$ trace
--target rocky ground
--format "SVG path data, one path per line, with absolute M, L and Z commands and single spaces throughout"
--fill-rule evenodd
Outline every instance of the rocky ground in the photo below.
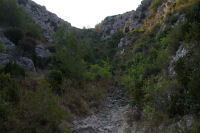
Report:
M 137 114 L 136 110 L 131 109 L 127 102 L 124 98 L 125 98 L 125 93 L 122 89 L 118 88 L 112 88 L 110 93 L 108 97 L 102 102 L 102 106 L 100 108 L 92 110 L 91 114 L 86 117 L 82 118 L 78 117 L 74 119 L 71 130 L 72 130 L 72 133 L 148 133 L 175 133 L 173 132 L 182 133 L 187 133 L 191 130 L 192 126 L 192 124 L 194 121 L 194 117 L 190 115 L 183 117 L 183 119 L 177 121 L 171 122 L 166 125 L 164 124 L 166 123 L 160 123 L 160 125 L 156 127 L 154 127 L 152 122 L 145 122 L 136 121 L 132 120 L 130 124 L 131 117 L 134 116 L 129 114 Z
M 115 89 L 111 89 L 110 96 L 109 94 L 108 98 L 103 101 L 102 106 L 98 111 L 93 111 L 88 117 L 84 118 L 76 118 L 73 122 L 73 130 L 72 128 L 73 133 L 122 133 L 121 131 L 124 123 L 126 123 L 126 118 L 128 111 L 128 109 L 129 107 L 124 98 L 125 93 L 119 88 Z

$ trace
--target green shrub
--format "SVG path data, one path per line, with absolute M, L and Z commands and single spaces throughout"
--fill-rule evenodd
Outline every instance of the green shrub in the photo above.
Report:
M 7 38 L 15 44 L 18 45 L 18 42 L 23 39 L 24 35 L 23 31 L 21 29 L 17 28 L 8 28 L 7 30 L 6 28 L 5 34 Z
M 180 45 L 181 41 L 185 40 L 184 39 L 184 35 L 185 31 L 183 29 L 183 25 L 179 24 L 181 25 L 179 25 L 172 30 L 168 35 L 167 37 L 168 39 L 167 38 L 168 42 L 168 51 L 170 55 L 174 55 L 178 49 Z
M 62 94 L 63 92 L 62 88 L 61 87 L 63 79 L 62 74 L 62 72 L 58 70 L 54 70 L 50 71 L 48 78 L 48 80 L 53 90 L 56 94 Z
M 184 57 L 179 59 L 176 64 L 175 66 L 175 70 L 177 74 L 177 78 L 182 85 L 184 86 L 184 90 L 181 92 L 183 93 L 181 97 L 187 101 L 183 101 L 183 102 L 185 106 L 185 103 L 189 102 L 188 104 L 191 106 L 186 106 L 186 109 L 190 111 L 195 112 L 200 108 L 200 102 L 199 95 L 200 97 L 199 88 L 199 82 L 200 82 L 199 78 L 200 73 L 198 59 L 199 61 L 199 47 L 197 47 L 193 49 Z M 174 98 L 177 99 L 179 98 Z
M 200 71 L 197 71 L 199 72 L 195 72 L 191 77 L 191 81 L 188 83 L 188 87 L 190 92 L 200 106 L 200 92 L 199 94 L 200 90 Z
M 38 87 L 36 91 L 28 91 L 24 97 L 21 105 L 21 112 L 19 112 L 19 117 L 21 122 L 24 122 L 23 128 L 18 129 L 25 132 L 51 132 L 59 132 L 59 126 L 61 123 L 63 119 L 64 121 L 67 117 L 66 113 L 58 104 L 58 97 L 54 95 L 48 85 L 45 81 L 42 81 L 40 85 Z
M 9 104 L 6 102 L 5 101 L 2 97 L 1 95 L 0 100 L 0 122 L 3 123 L 3 121 L 7 116 L 9 112 Z
M 196 2 L 190 7 L 189 8 L 186 12 L 186 20 L 189 22 L 199 22 L 200 20 L 200 2 L 198 1 Z
M 200 26 L 200 24 L 198 22 L 194 22 L 189 25 L 187 26 L 190 27 L 189 30 L 185 35 L 185 41 L 188 42 L 193 42 L 198 41 L 199 43 L 200 39 L 199 37 L 200 35 L 200 30 L 199 32 Z
M 18 86 L 16 82 L 13 78 L 11 78 L 10 74 L 2 74 L 4 73 L 0 74 L 0 89 L 1 87 L 0 91 L 1 93 L 0 98 L 3 98 L 0 100 L 5 100 L 5 102 L 9 102 L 15 104 L 19 102 L 19 89 L 16 87 Z
M 6 47 L 4 43 L 2 41 L 0 37 L 0 53 L 2 53 L 6 52 Z
M 171 96 L 170 103 L 168 108 L 168 112 L 170 117 L 174 117 L 174 116 L 178 115 L 182 116 L 195 111 L 195 110 L 199 108 L 197 104 L 195 104 L 192 96 L 188 93 L 182 92 L 180 92 Z
M 93 65 L 90 65 L 89 71 L 87 73 L 86 71 L 85 78 L 88 80 L 92 80 L 96 78 L 96 79 L 109 78 L 112 76 L 111 71 L 110 73 L 111 66 L 107 63 L 109 62 L 103 61 L 102 60 L 103 65 L 101 68 L 101 66 L 97 64 Z
M 167 22 L 169 25 L 173 25 L 177 22 L 178 18 L 178 16 L 170 13 L 171 14 L 168 14 L 167 18 L 168 18 Z
M 0 23 L 1 25 L 12 26 L 19 26 L 20 24 L 21 22 L 22 24 L 22 19 L 23 15 L 21 14 L 23 11 L 23 9 L 17 5 L 17 1 L 15 0 L 1 0 L 0 9 Z
M 63 80 L 62 76 L 62 72 L 61 72 L 57 70 L 52 70 L 49 75 L 48 79 L 56 84 L 62 84 L 62 80 Z
M 25 30 L 26 35 L 28 36 L 42 40 L 44 40 L 43 32 L 41 28 L 38 24 L 33 23 L 35 22 L 30 23 L 31 22 L 27 23 L 27 28 Z M 33 21 L 32 19 L 31 21 Z
M 86 72 L 85 75 L 85 79 L 88 80 L 94 80 L 96 76 L 96 74 L 92 72 Z
M 60 27 L 59 27 L 57 31 L 54 35 L 54 37 L 53 35 L 54 41 L 57 45 L 55 55 L 55 63 L 54 61 L 55 66 L 61 70 L 64 76 L 68 78 L 72 78 L 80 80 L 82 80 L 85 72 L 85 64 L 83 60 L 83 51 L 81 42 L 78 41 L 74 34 L 68 32 L 65 26 L 64 25 Z
M 21 37 L 22 31 L 27 35 L 40 39 L 43 39 L 43 36 L 41 28 L 39 27 L 29 15 L 24 7 L 19 5 L 17 0 L 1 0 L 0 9 L 0 25 L 4 27 L 10 27 L 8 33 L 9 31 L 8 35 L 13 42 L 17 44 L 17 42 Z M 20 29 L 21 31 L 18 30 Z
M 8 63 L 1 71 L 5 72 L 3 73 L 8 73 L 12 75 L 10 76 L 17 77 L 25 77 L 25 72 L 24 68 L 23 68 L 17 64 L 15 63 Z

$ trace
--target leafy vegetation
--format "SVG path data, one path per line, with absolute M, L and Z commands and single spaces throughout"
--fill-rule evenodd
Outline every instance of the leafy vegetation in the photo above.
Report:
M 42 39 L 42 31 L 41 29 L 26 12 L 24 7 L 17 4 L 17 0 L 1 0 L 0 11 L 0 25 L 6 28 L 7 29 L 6 32 L 8 36 L 8 38 L 17 43 L 16 41 L 20 40 L 23 38 L 23 34 L 35 37 L 39 39 Z M 6 16 L 5 14 L 6 12 Z
M 3 43 L 1 39 L 0 40 L 0 52 L 2 53 L 6 52 L 6 47 L 4 43 Z
M 197 61 L 199 57 L 199 38 L 197 37 L 199 34 L 199 21 L 198 16 L 200 7 L 198 2 L 197 2 L 184 9 L 186 16 L 185 21 L 172 28 L 166 26 L 165 31 L 159 31 L 159 25 L 155 26 L 149 31 L 140 35 L 140 38 L 133 44 L 133 48 L 128 49 L 133 49 L 131 58 L 124 57 L 128 61 L 124 62 L 122 57 L 122 62 L 127 64 L 125 65 L 126 71 L 123 73 L 122 82 L 126 87 L 129 93 L 128 97 L 131 105 L 139 107 L 144 114 L 144 119 L 149 120 L 158 120 L 157 116 L 161 116 L 166 119 L 167 117 L 172 118 L 185 115 L 192 113 L 197 113 L 200 107 L 199 98 L 199 68 L 199 64 Z M 176 75 L 169 75 L 169 67 L 172 67 L 170 61 L 170 56 L 174 56 L 179 48 L 182 44 L 188 48 L 188 52 L 186 56 L 179 58 L 174 67 Z M 155 5 L 155 10 L 157 10 L 156 6 L 158 3 L 158 8 L 161 3 L 159 4 L 160 1 L 153 1 L 151 7 L 152 9 Z M 169 23 L 170 26 L 173 23 Z

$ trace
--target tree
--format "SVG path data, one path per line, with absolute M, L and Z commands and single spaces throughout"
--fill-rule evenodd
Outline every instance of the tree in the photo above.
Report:
M 68 32 L 65 26 L 66 25 L 62 25 L 53 36 L 54 40 L 54 42 L 58 45 L 56 46 L 55 59 L 56 67 L 58 67 L 63 73 L 66 77 L 71 78 L 81 79 L 85 70 L 85 66 L 83 58 L 83 55 L 82 44 L 78 41 L 73 33 Z

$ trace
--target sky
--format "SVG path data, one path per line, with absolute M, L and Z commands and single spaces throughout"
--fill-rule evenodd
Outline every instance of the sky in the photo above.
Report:
M 44 6 L 50 11 L 56 14 L 61 18 L 67 21 L 77 28 L 84 28 L 82 27 L 89 28 L 94 28 L 96 24 L 100 23 L 105 17 L 124 13 L 128 11 L 134 10 L 140 5 L 141 1 L 142 0 L 32 0 L 39 4 Z

